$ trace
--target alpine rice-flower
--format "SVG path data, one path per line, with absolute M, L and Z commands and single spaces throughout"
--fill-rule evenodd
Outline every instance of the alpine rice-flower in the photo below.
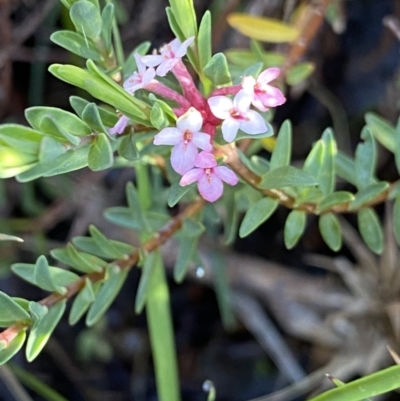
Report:
M 142 62 L 140 55 L 138 53 L 134 53 L 134 58 L 135 58 L 138 71 L 136 71 L 124 82 L 123 86 L 126 91 L 132 94 L 137 90 L 143 88 L 147 84 L 155 77 L 156 73 L 154 68 L 151 67 L 146 69 L 146 65 Z
M 213 114 L 219 119 L 224 120 L 221 126 L 222 134 L 224 138 L 227 142 L 231 142 L 235 139 L 239 129 L 249 134 L 259 134 L 267 132 L 268 128 L 262 116 L 255 111 L 249 109 L 252 101 L 252 95 L 243 89 L 236 94 L 233 100 L 226 96 L 215 96 L 208 99 L 208 103 Z
M 203 124 L 203 119 L 199 111 L 192 107 L 177 120 L 176 127 L 169 127 L 165 128 L 154 137 L 154 145 L 174 145 L 171 155 L 171 165 L 175 171 L 182 175 L 194 167 L 196 157 L 198 153 L 198 148 L 210 152 L 212 148 L 210 135 L 200 131 Z
M 242 80 L 242 86 L 246 92 L 250 94 L 252 98 L 251 104 L 261 111 L 265 112 L 271 107 L 276 107 L 285 103 L 286 99 L 282 92 L 276 87 L 269 85 L 270 82 L 278 77 L 280 73 L 280 68 L 268 68 L 259 74 L 256 80 L 253 76 L 245 76 Z
M 156 71 L 157 75 L 161 76 L 165 76 L 186 53 L 187 49 L 194 40 L 194 37 L 190 37 L 181 43 L 177 38 L 162 47 L 159 55 L 147 55 L 142 57 L 142 61 L 146 66 L 151 67 L 157 67 Z
M 237 184 L 238 180 L 237 176 L 228 168 L 224 166 L 218 166 L 213 154 L 203 151 L 196 156 L 194 164 L 196 168 L 191 169 L 183 175 L 180 181 L 180 186 L 185 186 L 197 181 L 198 183 L 198 189 L 203 198 L 210 202 L 213 202 L 220 198 L 223 192 L 223 181 L 233 186 Z

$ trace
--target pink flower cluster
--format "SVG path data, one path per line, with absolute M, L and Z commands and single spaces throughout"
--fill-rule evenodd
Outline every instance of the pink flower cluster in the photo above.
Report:
M 161 48 L 160 53 L 146 56 L 134 55 L 138 70 L 124 82 L 124 88 L 133 95 L 136 90 L 143 89 L 174 101 L 180 106 L 173 110 L 178 118 L 175 126 L 162 129 L 154 138 L 154 145 L 168 145 L 173 146 L 171 153 L 171 165 L 176 172 L 181 175 L 180 185 L 185 186 L 197 181 L 200 195 L 209 202 L 214 202 L 223 194 L 223 182 L 236 186 L 238 177 L 227 167 L 218 165 L 214 152 L 213 140 L 217 127 L 221 126 L 222 136 L 226 142 L 234 142 L 239 129 L 250 135 L 267 133 L 268 127 L 263 117 L 256 111 L 251 109 L 251 105 L 262 112 L 285 103 L 286 99 L 280 90 L 268 84 L 278 77 L 280 70 L 276 68 L 265 69 L 256 79 L 250 76 L 243 77 L 241 84 L 217 89 L 206 100 L 197 88 L 181 59 L 194 40 L 193 36 L 182 43 L 177 39 Z M 180 84 L 183 94 L 178 93 L 159 82 L 155 76 L 165 76 L 168 72 L 172 72 Z M 109 133 L 122 133 L 129 122 L 128 117 L 122 116 Z M 234 95 L 233 100 L 226 95 Z

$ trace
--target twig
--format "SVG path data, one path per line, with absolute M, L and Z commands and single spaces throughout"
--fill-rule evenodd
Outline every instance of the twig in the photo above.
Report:
M 303 17 L 300 23 L 300 33 L 297 39 L 292 43 L 282 69 L 280 77 L 284 77 L 290 68 L 297 63 L 306 51 L 314 38 L 323 21 L 325 11 L 332 0 L 323 0 L 319 1 L 313 0 L 307 8 Z
M 118 259 L 112 262 L 112 264 L 118 266 L 121 270 L 130 269 L 138 263 L 141 251 L 147 253 L 155 250 L 169 240 L 182 226 L 183 220 L 194 215 L 200 211 L 206 203 L 203 199 L 199 200 L 191 204 L 179 214 L 173 218 L 159 231 L 150 240 L 146 242 L 139 248 L 125 258 Z M 67 286 L 65 294 L 53 293 L 39 302 L 42 305 L 49 307 L 53 306 L 64 299 L 68 299 L 75 295 L 84 287 L 86 278 L 93 282 L 101 281 L 105 275 L 105 271 L 90 273 L 82 276 L 76 281 Z M 22 323 L 17 323 L 0 333 L 0 341 L 5 341 L 8 345 L 21 330 L 26 330 L 29 325 Z
M 224 162 L 232 168 L 244 181 L 264 195 L 278 200 L 280 204 L 290 209 L 304 211 L 309 214 L 319 215 L 320 213 L 317 209 L 317 203 L 313 203 L 307 202 L 296 206 L 296 199 L 286 194 L 285 192 L 278 189 L 263 189 L 258 186 L 261 181 L 261 177 L 251 171 L 248 167 L 244 165 L 240 159 L 236 147 L 232 144 L 220 146 L 219 150 L 226 156 Z M 399 182 L 390 183 L 390 187 L 373 199 L 357 208 L 350 209 L 351 202 L 343 203 L 332 207 L 329 209 L 324 211 L 323 213 L 331 212 L 338 213 L 354 213 L 363 208 L 377 205 L 387 200 L 391 190 Z

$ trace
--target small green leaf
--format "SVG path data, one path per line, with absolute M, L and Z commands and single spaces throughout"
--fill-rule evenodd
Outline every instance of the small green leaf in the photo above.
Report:
M 326 196 L 333 192 L 335 185 L 335 167 L 334 162 L 337 151 L 336 144 L 332 130 L 327 128 L 322 135 L 322 140 L 324 149 L 321 167 L 318 176 L 318 181 L 319 187 Z
M 247 212 L 243 220 L 239 230 L 239 236 L 242 238 L 248 235 L 252 232 L 269 218 L 274 212 L 279 204 L 278 200 L 267 197 L 261 199 L 250 207 Z
M 377 115 L 374 113 L 370 112 L 365 115 L 365 119 L 368 127 L 371 132 L 378 141 L 386 148 L 392 152 L 395 152 L 396 147 L 396 143 L 395 136 L 396 136 L 395 129 L 388 121 Z
M 172 11 L 177 23 L 185 38 L 197 35 L 197 24 L 195 11 L 193 1 L 191 0 L 170 0 L 171 11 Z
M 292 148 L 292 129 L 290 121 L 286 120 L 282 125 L 277 136 L 277 138 L 270 162 L 270 169 L 273 170 L 279 167 L 285 166 L 289 165 L 291 156 Z
M 360 233 L 364 241 L 367 245 L 373 252 L 377 254 L 381 254 L 383 250 L 384 241 L 383 240 L 383 233 L 381 225 L 378 217 L 374 209 L 370 208 L 366 208 L 360 210 L 357 215 L 358 221 L 358 225 Z
M 168 121 L 165 114 L 161 108 L 160 104 L 156 102 L 156 103 L 153 104 L 150 115 L 150 121 L 153 126 L 158 130 L 162 130 L 164 128 L 168 125 Z
M 92 303 L 95 299 L 95 295 L 93 289 L 91 281 L 87 278 L 85 278 L 85 286 L 80 291 L 74 300 L 71 309 L 69 316 L 69 324 L 72 325 L 76 324 L 86 312 Z
M 43 176 L 47 177 L 55 175 L 58 175 L 86 167 L 88 158 L 89 146 L 84 146 L 77 149 L 71 149 L 64 153 L 50 160 L 47 160 L 39 164 L 37 164 L 29 170 L 18 174 L 17 179 L 20 182 L 28 182 Z
M 92 132 L 89 126 L 87 125 L 75 115 L 64 110 L 52 107 L 36 106 L 35 107 L 31 107 L 25 110 L 25 116 L 30 125 L 35 129 L 50 135 L 54 135 L 53 131 L 53 127 L 46 127 L 46 125 L 42 125 L 42 121 L 45 116 L 56 122 L 57 126 L 61 128 L 73 136 L 82 137 L 91 135 Z M 60 136 L 56 134 L 55 137 Z
M 236 141 L 244 139 L 251 139 L 253 140 L 260 139 L 272 136 L 274 134 L 273 127 L 268 123 L 266 123 L 267 129 L 264 133 L 258 134 L 248 134 L 241 130 L 239 130 L 237 135 L 235 139 Z
M 197 248 L 198 241 L 198 237 L 190 236 L 192 237 L 182 237 L 179 244 L 177 257 L 176 258 L 176 262 L 174 268 L 174 278 L 176 282 L 181 283 L 184 279 L 193 256 Z
M 105 313 L 111 305 L 114 300 L 119 293 L 126 278 L 127 277 L 128 269 L 121 270 L 118 266 L 114 265 L 110 265 L 107 270 L 107 279 L 102 285 L 99 291 L 96 295 L 96 299 L 91 305 L 86 318 L 86 324 L 89 326 L 93 326 Z
M 77 236 L 72 239 L 75 246 L 86 252 L 100 257 L 101 258 L 109 258 L 109 253 L 102 249 L 94 239 L 89 237 L 85 237 Z M 117 241 L 112 240 L 108 240 L 121 254 L 128 255 L 134 251 L 134 247 L 128 244 Z
M 98 39 L 101 33 L 102 21 L 100 13 L 98 8 L 94 4 L 89 1 L 83 0 L 79 0 L 72 5 L 69 12 L 70 13 L 70 17 L 77 31 L 82 33 L 84 37 L 94 40 Z
M 139 314 L 142 312 L 146 302 L 150 287 L 153 273 L 156 265 L 157 264 L 161 263 L 161 256 L 159 251 L 155 251 L 150 253 L 144 257 L 144 261 L 141 270 L 141 274 L 136 296 L 135 299 L 135 313 Z
M 40 143 L 44 137 L 43 133 L 32 129 L 21 125 L 15 124 L 2 124 L 0 127 L 0 143 L 1 147 L 5 146 L 19 150 L 23 150 L 23 152 L 28 154 L 35 155 L 37 154 L 39 149 Z
M 9 361 L 22 347 L 25 341 L 26 336 L 26 332 L 25 330 L 21 330 L 11 342 L 4 348 L 1 347 L 1 341 L 0 344 L 0 365 L 2 365 Z
M 85 107 L 82 113 L 82 119 L 95 131 L 99 133 L 103 133 L 107 134 L 107 136 L 113 140 L 114 138 L 109 134 L 108 130 L 104 125 L 100 115 L 99 109 L 95 103 L 88 103 Z
M 112 26 L 114 19 L 114 5 L 115 4 L 109 3 L 103 8 L 101 16 L 102 20 L 102 25 L 101 34 L 106 50 L 107 48 L 108 54 L 112 54 L 112 40 L 111 42 L 112 34 Z
M 259 184 L 259 188 L 268 189 L 281 188 L 291 186 L 313 186 L 318 185 L 316 181 L 311 175 L 304 171 L 294 167 L 290 166 L 282 166 L 266 173 L 262 176 L 262 180 Z
M 303 234 L 306 226 L 306 214 L 304 211 L 296 210 L 292 210 L 289 214 L 286 220 L 284 228 L 284 239 L 285 245 L 287 249 L 292 249 L 297 243 Z
M 359 189 L 363 189 L 374 182 L 374 178 L 373 177 L 375 172 L 377 160 L 377 153 L 376 144 L 373 136 L 368 128 L 364 127 L 361 134 L 361 138 L 364 139 L 364 143 L 359 143 L 356 149 L 355 156 L 355 166 L 357 182 L 357 186 Z
M 62 127 L 58 125 L 57 121 L 50 116 L 43 116 L 40 122 L 40 129 L 44 132 L 51 134 L 56 137 L 60 140 L 65 139 L 61 142 L 69 141 L 68 142 L 75 146 L 79 146 L 80 142 L 80 138 L 71 134 Z
M 110 143 L 106 134 L 100 132 L 90 147 L 88 158 L 88 165 L 91 170 L 96 171 L 104 170 L 111 167 L 113 164 L 113 151 Z
M 209 78 L 216 87 L 226 85 L 231 85 L 232 81 L 229 70 L 228 64 L 225 55 L 222 53 L 215 53 L 206 65 L 203 70 L 204 74 Z
M 108 239 L 93 225 L 89 226 L 89 231 L 94 241 L 99 248 L 101 248 L 104 253 L 107 254 L 107 258 L 118 259 L 118 258 L 122 258 L 126 256 L 126 252 L 122 252 L 116 247 L 115 247 L 112 241 Z
M 342 240 L 341 229 L 339 221 L 337 217 L 332 213 L 327 213 L 320 216 L 318 221 L 319 225 L 319 229 L 322 236 L 325 242 L 333 251 L 337 251 L 341 248 L 342 244 Z
M 348 182 L 356 186 L 357 179 L 356 176 L 355 165 L 352 159 L 346 155 L 338 151 L 335 158 L 335 169 L 338 176 L 339 176 Z
M 124 136 L 121 140 L 118 149 L 118 154 L 125 159 L 131 161 L 135 161 L 139 159 L 140 157 L 140 153 L 136 145 L 136 138 L 135 136 L 132 132 L 131 134 L 125 135 Z
M 40 145 L 39 158 L 40 163 L 46 163 L 50 160 L 52 160 L 66 152 L 66 148 L 60 141 L 55 139 L 51 137 L 44 137 Z
M 208 9 L 204 14 L 201 21 L 197 38 L 197 45 L 199 56 L 200 67 L 203 68 L 207 65 L 210 60 L 212 56 L 211 41 L 211 14 Z
M 26 322 L 31 320 L 29 313 L 25 310 L 12 298 L 3 292 L 0 291 L 0 326 L 5 327 L 10 326 L 17 322 Z M 3 324 L 4 322 L 9 323 L 5 326 Z
M 183 237 L 198 237 L 205 231 L 205 227 L 201 222 L 197 221 L 192 218 L 188 218 L 183 221 L 182 227 L 180 233 L 182 238 Z
M 141 204 L 138 195 L 138 193 L 133 183 L 129 182 L 126 187 L 126 194 L 128 205 L 134 219 L 137 223 L 144 231 L 151 232 L 149 224 L 143 212 Z
M 73 245 L 69 243 L 66 248 L 67 258 L 69 259 L 70 265 L 80 272 L 84 273 L 101 272 L 107 263 L 101 259 L 100 259 L 95 256 L 81 252 L 79 252 L 75 249 Z M 55 257 L 55 254 L 52 250 L 52 256 Z M 64 260 L 63 261 L 64 263 L 68 263 Z
M 66 306 L 66 300 L 62 300 L 50 308 L 47 314 L 42 317 L 37 323 L 35 327 L 30 331 L 26 346 L 26 357 L 29 362 L 31 362 L 37 357 L 44 347 L 61 318 L 65 310 Z
M 52 292 L 57 292 L 61 294 L 65 294 L 67 289 L 63 286 L 58 285 L 54 282 L 52 274 L 46 258 L 42 254 L 37 260 L 35 265 L 34 276 L 35 283 L 41 288 L 47 291 Z
M 316 179 L 318 179 L 323 160 L 324 154 L 324 144 L 322 140 L 318 140 L 313 146 L 305 161 L 303 169 L 305 171 L 311 175 Z
M 190 190 L 196 186 L 196 182 L 189 185 L 183 186 L 179 185 L 179 181 L 174 181 L 176 182 L 173 182 L 169 190 L 168 194 L 168 198 L 167 202 L 169 207 L 174 207 Z
M 350 206 L 350 210 L 354 210 L 371 201 L 389 188 L 389 183 L 381 181 L 381 182 L 373 183 L 357 192 L 355 199 L 351 202 Z
M 290 86 L 296 85 L 304 81 L 305 80 L 314 72 L 315 68 L 315 64 L 311 62 L 304 62 L 296 65 L 290 68 L 286 76 L 286 81 Z
M 99 51 L 91 40 L 87 38 L 85 38 L 80 34 L 72 31 L 64 30 L 54 32 L 50 37 L 50 40 L 54 43 L 64 48 L 70 52 L 79 56 L 86 59 L 91 59 L 98 62 L 102 60 L 102 57 Z
M 49 266 L 49 271 L 53 282 L 55 286 L 59 287 L 63 287 L 68 285 L 74 282 L 79 279 L 79 276 L 71 272 L 57 267 Z M 23 279 L 34 285 L 38 285 L 35 278 L 35 264 L 16 263 L 11 266 L 12 271 L 17 275 Z
M 319 203 L 317 208 L 318 212 L 322 212 L 335 206 L 345 203 L 352 202 L 355 198 L 354 194 L 351 193 L 346 191 L 338 191 L 330 194 L 323 198 Z

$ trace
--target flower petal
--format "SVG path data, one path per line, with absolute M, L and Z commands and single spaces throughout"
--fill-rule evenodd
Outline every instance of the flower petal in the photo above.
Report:
M 182 133 L 179 129 L 172 127 L 167 127 L 162 130 L 156 135 L 155 136 L 153 142 L 156 145 L 176 145 L 182 141 L 183 137 Z
M 187 112 L 180 117 L 177 121 L 177 127 L 183 132 L 187 130 L 191 132 L 196 132 L 200 130 L 203 124 L 203 118 L 200 112 L 195 109 L 196 108 L 190 107 Z
M 172 58 L 168 59 L 166 59 L 158 66 L 156 71 L 157 75 L 161 76 L 162 77 L 166 75 L 175 65 L 177 63 L 178 59 Z
M 240 129 L 245 132 L 249 134 L 260 134 L 264 133 L 268 131 L 268 127 L 265 122 L 261 115 L 256 112 L 252 110 L 249 110 L 246 115 L 246 119 L 240 120 Z
M 250 94 L 247 90 L 241 89 L 236 95 L 233 100 L 233 104 L 234 108 L 238 110 L 243 114 L 244 114 L 249 110 L 253 97 L 251 92 Z
M 136 63 L 139 74 L 143 74 L 146 69 L 146 66 L 141 59 L 141 57 L 139 53 L 135 52 L 134 55 L 134 56 Z
M 237 134 L 237 132 L 241 124 L 241 122 L 240 121 L 233 118 L 229 117 L 222 123 L 221 128 L 222 134 L 225 141 L 229 143 L 233 141 L 235 138 Z
M 238 179 L 235 173 L 231 170 L 225 166 L 218 166 L 214 168 L 214 174 L 220 178 L 222 180 L 231 185 L 236 185 L 238 181 Z
M 198 153 L 197 147 L 192 143 L 190 142 L 186 144 L 182 141 L 174 147 L 171 153 L 171 164 L 174 170 L 178 173 L 182 175 L 193 168 L 195 165 L 195 159 Z
M 114 126 L 115 127 L 110 128 L 109 131 L 110 134 L 121 134 L 125 129 L 129 122 L 129 118 L 124 115 L 122 116 L 121 116 L 117 122 Z
M 217 118 L 224 119 L 230 117 L 230 111 L 233 107 L 233 103 L 231 99 L 225 96 L 215 96 L 213 97 L 212 97 L 207 100 L 209 105 L 212 112 Z
M 181 58 L 182 57 L 186 54 L 188 48 L 194 40 L 196 38 L 193 36 L 187 39 L 181 44 L 180 45 L 176 51 L 174 51 L 175 55 L 175 57 Z
M 180 39 L 176 38 L 170 42 L 162 47 L 161 52 L 162 54 L 166 53 L 169 57 L 171 51 L 174 55 L 181 45 Z
M 254 86 L 256 85 L 256 81 L 254 77 L 250 76 L 244 76 L 241 82 L 242 88 L 251 93 L 255 92 L 254 91 Z
M 162 55 L 148 55 L 141 57 L 141 59 L 142 63 L 148 67 L 155 67 L 162 63 L 165 59 Z
M 190 184 L 194 182 L 199 180 L 204 174 L 204 170 L 200 168 L 195 168 L 186 172 L 182 177 L 180 181 L 180 185 L 183 186 L 189 185 Z
M 147 84 L 155 77 L 156 73 L 154 68 L 152 67 L 150 67 L 143 73 L 142 78 L 142 87 L 143 87 Z
M 252 105 L 258 109 L 259 110 L 263 112 L 267 111 L 268 110 L 267 106 L 266 108 L 258 95 L 254 95 L 252 102 Z
M 256 97 L 257 96 L 258 96 L 262 102 L 264 106 L 269 107 L 276 107 L 286 102 L 286 99 L 282 92 L 279 89 L 269 85 L 261 92 L 257 93 Z
M 138 72 L 134 72 L 128 79 L 124 81 L 123 86 L 126 91 L 132 94 L 133 94 L 134 91 L 140 88 L 141 84 L 141 80 L 139 75 Z
M 278 68 L 268 68 L 260 73 L 257 79 L 257 83 L 261 85 L 265 85 L 267 84 L 278 77 L 280 73 L 280 69 Z
M 203 198 L 210 202 L 214 202 L 222 195 L 223 191 L 223 184 L 220 178 L 214 174 L 208 175 L 204 174 L 198 181 L 198 189 Z
M 195 166 L 198 167 L 205 169 L 208 168 L 213 168 L 217 166 L 217 163 L 213 154 L 208 152 L 203 151 L 198 154 L 195 160 Z
M 211 152 L 212 148 L 211 139 L 210 135 L 207 134 L 202 132 L 193 132 L 192 141 L 197 147 L 205 151 L 210 152 Z

